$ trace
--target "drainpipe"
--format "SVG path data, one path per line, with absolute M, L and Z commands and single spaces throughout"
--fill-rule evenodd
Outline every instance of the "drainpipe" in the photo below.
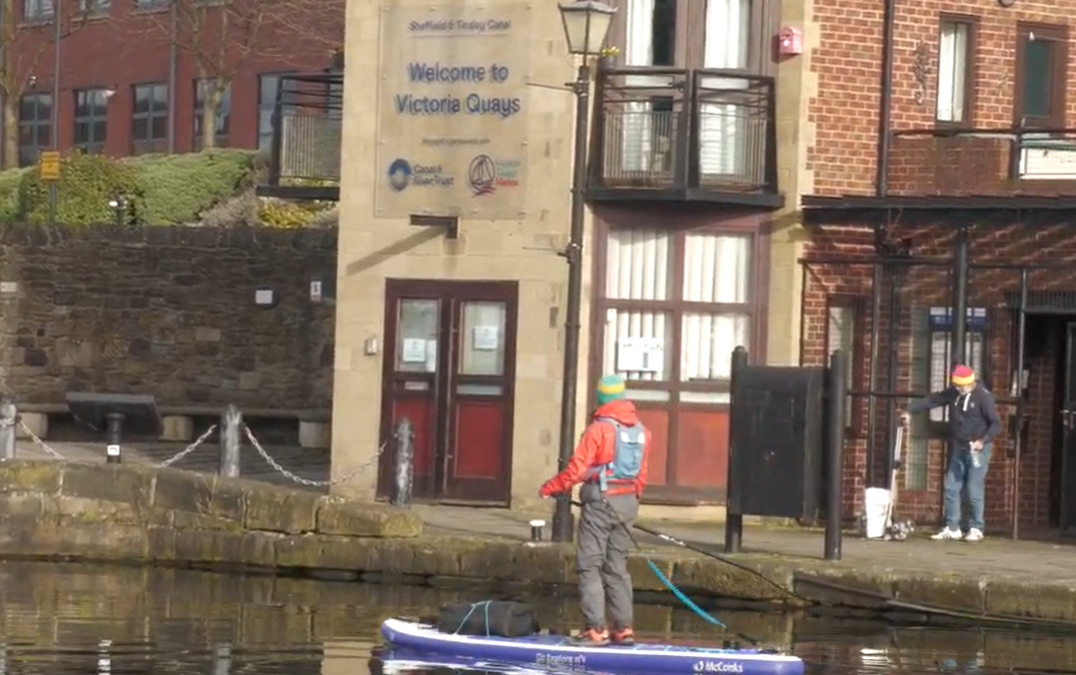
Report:
M 176 137 L 175 131 L 176 127 L 175 123 L 176 109 L 176 94 L 178 50 L 177 43 L 177 25 L 178 21 L 177 10 L 177 2 L 173 1 L 170 5 L 170 49 L 168 93 L 169 111 L 167 129 L 167 152 L 172 155 L 175 151 Z

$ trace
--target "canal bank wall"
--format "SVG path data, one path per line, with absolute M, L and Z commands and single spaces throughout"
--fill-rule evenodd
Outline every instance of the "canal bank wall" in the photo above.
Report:
M 330 578 L 427 584 L 446 588 L 481 582 L 516 591 L 575 591 L 574 547 L 557 544 L 532 545 L 491 536 L 439 536 L 414 512 L 239 479 L 148 466 L 12 460 L 0 464 L 0 558 L 136 563 Z M 728 557 L 753 572 L 681 548 L 655 547 L 631 557 L 630 566 L 639 599 L 679 603 L 649 566 L 651 561 L 672 584 L 697 601 L 733 601 L 808 608 L 835 608 L 853 614 L 894 616 L 919 621 L 930 618 L 1000 622 L 1076 623 L 1076 583 L 1069 578 L 1014 575 L 988 571 L 975 575 L 937 570 L 928 575 L 887 567 L 884 561 L 870 566 L 747 552 Z

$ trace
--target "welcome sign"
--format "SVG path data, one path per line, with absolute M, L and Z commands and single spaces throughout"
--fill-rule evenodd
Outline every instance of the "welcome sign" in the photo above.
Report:
M 528 87 L 532 10 L 524 3 L 453 2 L 428 5 L 387 5 L 381 7 L 375 203 L 375 216 L 404 218 L 411 214 L 455 215 L 481 219 L 517 219 L 523 215 L 528 123 Z

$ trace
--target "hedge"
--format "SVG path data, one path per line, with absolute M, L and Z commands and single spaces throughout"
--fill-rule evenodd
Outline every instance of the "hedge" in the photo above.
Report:
M 175 155 L 147 155 L 119 160 L 76 152 L 63 157 L 58 185 L 57 221 L 66 224 L 82 224 L 113 221 L 116 213 L 108 203 L 122 193 L 128 200 L 128 216 L 131 221 L 149 225 L 160 225 L 196 222 L 204 211 L 248 189 L 254 182 L 257 165 L 255 152 L 231 149 L 209 149 L 201 152 Z M 0 172 L 0 222 L 43 222 L 49 219 L 48 185 L 40 181 L 38 172 L 31 167 Z

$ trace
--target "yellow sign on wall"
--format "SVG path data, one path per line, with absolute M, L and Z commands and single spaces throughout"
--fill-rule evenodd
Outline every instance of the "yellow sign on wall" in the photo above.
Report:
M 376 161 L 375 216 L 405 217 L 411 214 L 455 215 L 485 219 L 517 219 L 524 215 L 529 108 L 529 67 L 533 14 L 527 3 L 475 3 L 459 1 L 429 5 L 383 6 L 380 15 L 380 65 Z
M 39 158 L 39 164 L 40 180 L 45 181 L 58 181 L 60 177 L 61 167 L 61 154 L 57 151 L 41 151 Z

